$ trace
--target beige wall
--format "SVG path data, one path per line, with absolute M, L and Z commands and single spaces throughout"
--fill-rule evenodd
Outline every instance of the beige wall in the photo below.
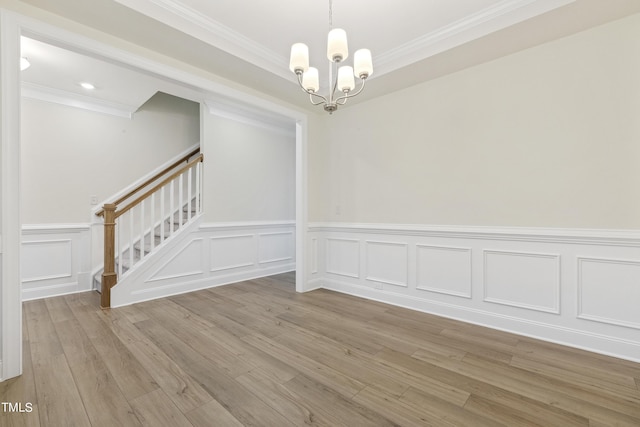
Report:
M 203 151 L 205 156 L 204 169 L 204 200 L 205 222 L 280 221 L 295 220 L 295 135 L 293 128 L 286 132 L 264 128 L 209 114 L 203 113 L 204 131 Z
M 527 50 L 383 97 L 344 109 L 328 118 L 324 146 L 310 147 L 311 195 L 309 220 L 375 223 L 395 223 L 640 229 L 640 36 L 640 14 L 563 39 Z
M 132 119 L 122 118 L 55 104 L 27 99 L 22 100 L 21 148 L 22 152 L 22 224 L 73 223 L 86 223 L 90 221 L 90 196 L 95 194 L 100 202 L 129 185 L 199 142 L 199 104 L 168 95 L 160 94 L 152 98 L 137 111 Z

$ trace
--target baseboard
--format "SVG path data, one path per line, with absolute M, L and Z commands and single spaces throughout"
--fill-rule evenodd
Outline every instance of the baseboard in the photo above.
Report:
M 82 283 L 76 282 L 48 285 L 23 290 L 22 295 L 22 301 L 27 301 L 65 295 L 89 291 L 93 289 L 88 280 L 89 275 L 86 273 L 86 278 Z
M 205 278 L 189 281 L 184 279 L 177 283 L 164 285 L 132 292 L 131 297 L 132 302 L 129 301 L 112 304 L 113 308 L 151 300 L 163 297 L 167 297 L 195 291 L 228 285 L 240 282 L 288 272 L 295 271 L 295 264 L 291 265 L 285 265 L 274 268 L 255 270 L 232 274 L 217 276 L 212 276 Z
M 315 290 L 324 289 L 324 288 L 329 289 L 324 284 L 322 279 L 311 279 L 313 280 L 308 280 L 306 284 L 308 286 L 307 287 L 304 292 L 310 292 Z

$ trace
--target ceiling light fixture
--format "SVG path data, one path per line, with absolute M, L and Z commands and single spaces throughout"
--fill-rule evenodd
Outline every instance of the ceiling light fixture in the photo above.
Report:
M 365 85 L 365 81 L 373 72 L 371 52 L 367 49 L 360 49 L 354 53 L 354 66 L 337 66 L 348 57 L 348 49 L 346 32 L 342 29 L 333 28 L 332 15 L 332 0 L 329 0 L 329 23 L 330 31 L 328 35 L 327 55 L 329 62 L 329 93 L 327 97 L 317 93 L 319 89 L 319 74 L 317 68 L 309 67 L 309 51 L 308 46 L 302 43 L 292 44 L 289 69 L 297 75 L 298 82 L 303 91 L 309 94 L 310 101 L 314 105 L 323 105 L 324 110 L 330 113 L 334 112 L 340 105 L 344 105 L 348 99 L 361 93 Z M 356 86 L 354 76 L 361 80 L 361 86 L 354 91 Z
M 95 89 L 95 86 L 92 84 L 88 82 L 81 82 L 80 85 L 83 88 L 87 90 L 91 90 Z
M 23 71 L 30 67 L 31 64 L 30 63 L 26 57 L 21 57 L 20 60 L 20 70 Z

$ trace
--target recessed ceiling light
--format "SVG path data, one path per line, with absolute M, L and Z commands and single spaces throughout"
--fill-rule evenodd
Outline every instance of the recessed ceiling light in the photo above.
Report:
M 82 82 L 81 81 L 80 86 L 84 88 L 84 89 L 91 90 L 95 89 L 95 86 L 92 84 L 88 82 Z
M 23 71 L 30 67 L 31 64 L 30 63 L 25 57 L 21 57 L 20 60 L 20 70 Z

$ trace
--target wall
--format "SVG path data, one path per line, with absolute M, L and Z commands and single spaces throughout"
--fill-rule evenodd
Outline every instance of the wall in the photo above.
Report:
M 640 362 L 640 315 L 636 302 L 640 300 L 640 170 L 640 77 L 640 14 L 345 109 L 328 118 L 325 144 L 310 144 L 310 200 L 310 223 L 308 239 L 310 285 L 329 289 Z
M 640 170 L 637 166 L 640 155 L 640 78 L 640 14 L 530 49 L 389 95 L 343 109 L 329 118 L 326 156 L 310 157 L 310 162 L 323 162 L 325 187 L 312 188 L 310 199 L 321 198 L 322 202 L 311 205 L 310 220 L 347 222 L 632 229 L 640 229 L 640 199 L 636 196 L 640 183 Z
M 205 222 L 212 223 L 266 221 L 295 221 L 295 135 L 292 123 L 291 128 L 281 129 L 243 122 L 211 114 L 204 114 L 203 121 L 205 126 L 203 148 L 205 157 L 204 168 L 204 200 Z
M 142 260 L 135 269 L 122 276 L 110 295 L 112 306 L 121 306 L 147 300 L 294 270 L 296 266 L 295 189 L 295 135 L 292 122 L 277 124 L 217 109 L 212 100 L 202 111 L 203 191 L 204 213 L 182 232 L 168 238 L 170 243 L 160 248 L 156 256 Z
M 190 147 L 199 142 L 199 104 L 164 94 L 158 94 L 145 103 L 130 119 L 107 115 L 55 104 L 22 98 L 22 224 L 86 223 L 91 221 L 90 212 L 90 196 L 94 195 L 101 202 Z
M 308 200 L 308 213 L 311 221 L 317 221 L 326 220 L 331 217 L 331 205 L 328 197 L 331 193 L 331 187 L 328 175 L 332 171 L 327 167 L 331 162 L 331 153 L 328 129 L 329 125 L 334 118 L 334 115 L 329 116 L 323 111 L 309 115 L 307 120 L 308 130 L 307 153 L 308 163 L 307 168 L 308 172 L 307 174 L 308 178 L 307 189 L 309 195 Z

